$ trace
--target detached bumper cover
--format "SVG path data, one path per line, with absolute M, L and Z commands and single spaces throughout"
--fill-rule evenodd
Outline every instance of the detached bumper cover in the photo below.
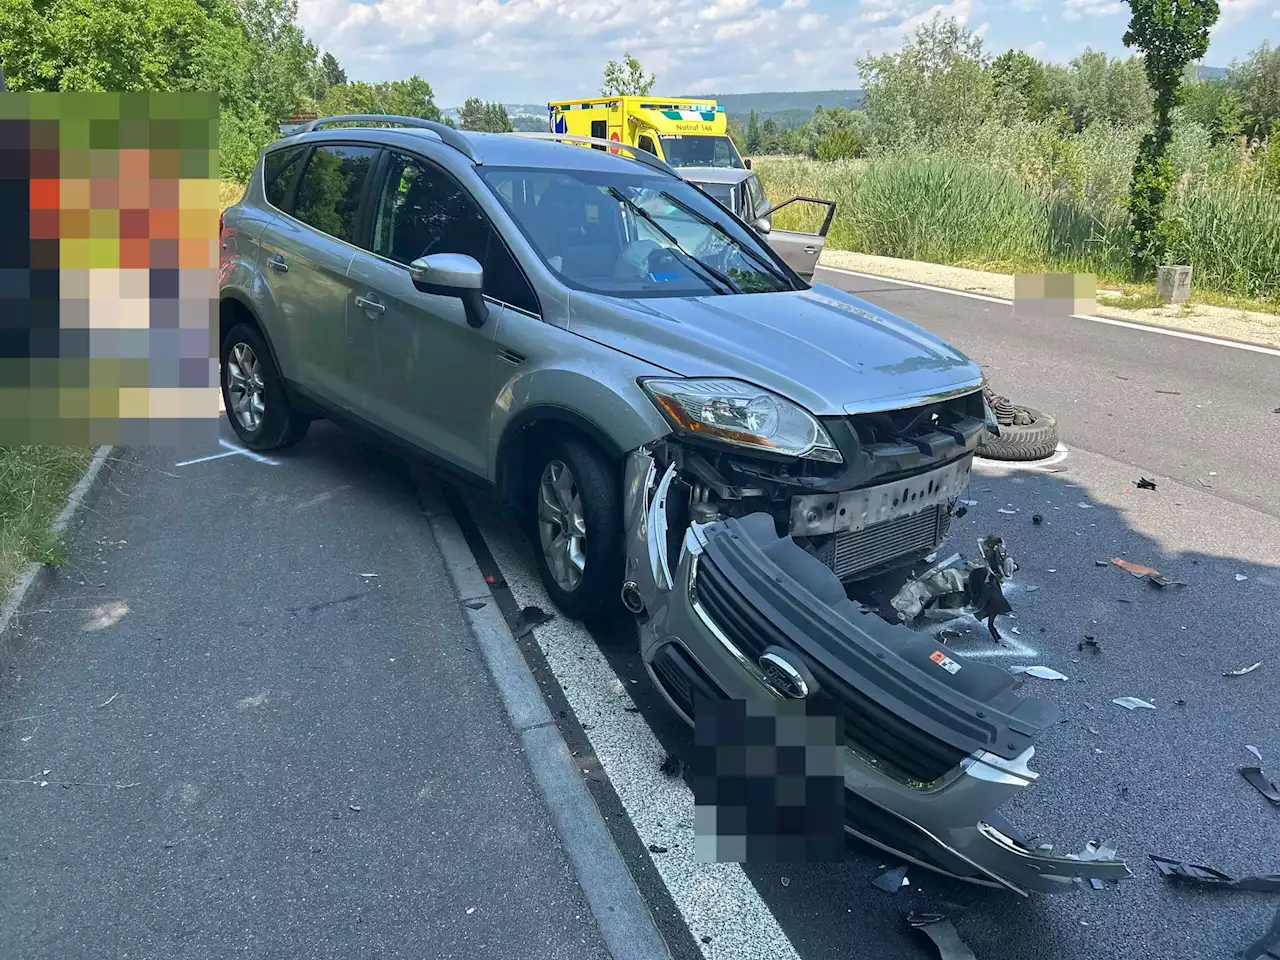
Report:
M 671 473 L 658 480 L 647 455 L 636 453 L 629 468 L 628 572 L 645 604 L 641 653 L 656 684 L 676 710 L 690 723 L 694 694 L 740 699 L 780 698 L 779 685 L 760 663 L 766 647 L 780 648 L 816 681 L 808 696 L 826 698 L 844 720 L 847 831 L 912 861 L 959 878 L 1018 891 L 1056 892 L 1084 879 L 1117 880 L 1130 874 L 1107 847 L 1090 847 L 1078 855 L 1054 855 L 1031 847 L 995 811 L 1039 776 L 1028 767 L 1036 734 L 1057 721 L 1057 710 L 1047 702 L 1016 695 L 1022 681 L 997 667 L 964 659 L 923 636 L 858 610 L 832 572 L 788 538 L 777 537 L 772 517 L 761 514 L 690 527 L 674 569 L 666 557 L 663 494 Z M 662 550 L 649 538 L 661 532 Z

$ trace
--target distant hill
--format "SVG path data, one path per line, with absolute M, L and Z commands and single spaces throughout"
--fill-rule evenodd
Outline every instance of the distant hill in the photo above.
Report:
M 782 128 L 799 126 L 810 119 L 816 106 L 833 107 L 837 105 L 856 110 L 862 106 L 864 98 L 863 91 L 852 89 L 754 93 L 750 94 L 711 94 L 730 117 L 745 123 L 751 111 L 755 110 L 760 121 L 771 118 Z
M 1228 75 L 1228 71 L 1226 68 L 1218 67 L 1196 66 L 1196 78 L 1200 80 L 1213 79 L 1213 80 L 1226 79 Z

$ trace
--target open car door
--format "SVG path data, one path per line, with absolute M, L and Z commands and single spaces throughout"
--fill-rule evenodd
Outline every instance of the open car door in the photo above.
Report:
M 768 208 L 755 219 L 755 227 L 790 267 L 806 280 L 812 278 L 834 216 L 836 202 L 806 197 L 793 197 L 776 206 Z M 810 203 L 825 206 L 826 212 L 818 233 L 811 233 L 777 229 L 772 226 L 774 215 L 783 208 L 796 203 Z

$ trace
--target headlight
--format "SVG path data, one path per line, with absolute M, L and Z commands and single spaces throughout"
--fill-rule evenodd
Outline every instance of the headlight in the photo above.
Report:
M 751 384 L 729 379 L 643 379 L 641 384 L 676 429 L 695 436 L 708 438 L 746 448 L 789 456 L 838 463 L 842 458 L 823 426 L 809 413 L 794 403 Z

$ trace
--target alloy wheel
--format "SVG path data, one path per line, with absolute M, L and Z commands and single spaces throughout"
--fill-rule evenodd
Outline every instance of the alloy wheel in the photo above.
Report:
M 581 582 L 585 566 L 586 526 L 581 496 L 572 473 L 566 464 L 558 460 L 551 460 L 544 469 L 539 482 L 537 512 L 540 544 L 549 569 L 557 585 L 566 592 L 573 592 Z
M 240 341 L 230 351 L 226 368 L 227 392 L 232 414 L 246 431 L 256 431 L 261 424 L 265 411 L 265 385 L 260 361 L 249 344 Z

